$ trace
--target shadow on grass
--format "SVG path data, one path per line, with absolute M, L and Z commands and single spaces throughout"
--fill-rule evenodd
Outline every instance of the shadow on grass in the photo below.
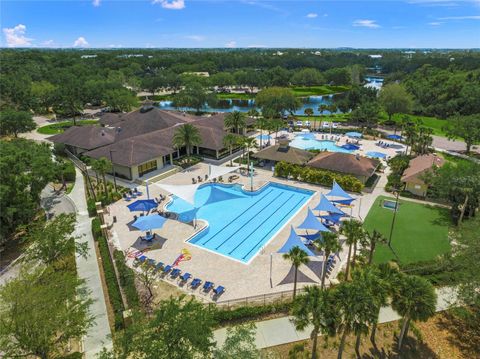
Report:
M 432 226 L 433 225 L 442 226 L 448 225 L 446 226 L 452 226 L 453 224 L 452 219 L 450 215 L 450 211 L 448 209 L 440 207 L 428 205 L 426 205 L 427 208 L 431 210 L 436 212 L 437 216 L 438 217 L 431 221 Z

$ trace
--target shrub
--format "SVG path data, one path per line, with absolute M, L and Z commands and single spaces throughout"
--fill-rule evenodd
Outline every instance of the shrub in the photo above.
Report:
M 88 213 L 90 217 L 94 217 L 96 214 L 96 209 L 95 200 L 93 198 L 89 198 L 88 200 L 87 198 L 87 207 Z
M 76 177 L 75 167 L 73 163 L 70 161 L 66 161 L 65 164 L 66 164 L 64 170 L 63 169 L 63 174 L 65 181 L 72 182 L 74 182 Z
M 108 296 L 114 313 L 114 324 L 115 330 L 123 329 L 123 314 L 124 308 L 120 290 L 112 261 L 110 255 L 107 241 L 105 237 L 101 236 L 97 240 L 103 268 L 105 280 L 108 292 Z
M 119 282 L 122 288 L 127 300 L 128 304 L 130 308 L 138 307 L 139 303 L 139 298 L 134 278 L 134 272 L 131 268 L 126 265 L 125 261 L 125 257 L 122 251 L 116 250 L 114 252 L 114 258 L 119 277 Z
M 326 186 L 332 186 L 334 179 L 344 190 L 355 192 L 361 192 L 363 185 L 356 177 L 349 175 L 345 175 L 326 170 L 318 169 L 287 163 L 282 161 L 275 165 L 275 176 L 287 178 L 290 177 L 294 180 L 301 180 L 305 182 L 323 185 Z
M 260 306 L 248 306 L 240 307 L 233 309 L 220 309 L 216 310 L 214 315 L 215 319 L 219 325 L 235 322 L 239 322 L 253 320 L 266 315 L 276 313 L 286 313 L 290 310 L 292 303 L 290 302 L 281 302 Z
M 92 233 L 95 240 L 98 240 L 99 237 L 102 236 L 101 223 L 99 218 L 97 217 L 96 217 L 92 219 Z
M 460 272 L 461 274 L 461 269 L 448 255 L 443 257 L 427 261 L 422 261 L 406 264 L 402 264 L 400 269 L 404 272 L 410 275 L 418 275 L 428 280 L 433 286 L 444 286 L 448 285 L 450 286 L 458 283 Z

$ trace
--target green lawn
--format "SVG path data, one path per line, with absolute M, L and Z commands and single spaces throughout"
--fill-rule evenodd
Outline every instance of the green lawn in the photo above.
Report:
M 62 133 L 67 129 L 73 126 L 73 121 L 63 121 L 65 122 L 60 122 L 45 126 L 38 128 L 37 131 L 38 133 L 48 135 L 53 135 L 57 134 Z M 99 120 L 80 120 L 76 121 L 76 126 L 82 126 L 86 125 L 97 124 Z
M 323 85 L 321 86 L 296 87 L 292 87 L 291 89 L 295 95 L 295 96 L 299 97 L 303 97 L 319 95 L 324 95 L 336 93 L 343 92 L 350 90 L 350 86 L 337 86 Z
M 449 212 L 447 209 L 425 205 L 403 200 L 400 200 L 400 206 L 396 218 L 392 239 L 392 247 L 401 263 L 408 263 L 433 259 L 438 255 L 446 253 L 450 251 L 450 244 L 448 238 L 448 231 L 450 224 Z M 370 210 L 364 222 L 364 227 L 369 231 L 375 229 L 388 238 L 394 212 L 389 209 L 383 208 L 383 198 L 393 199 L 386 197 L 380 196 L 376 201 Z M 386 245 L 380 245 L 376 250 L 374 257 L 375 263 L 382 263 L 396 258 L 391 249 Z
M 218 99 L 239 99 L 246 100 L 255 98 L 255 95 L 253 94 L 239 93 L 218 93 L 216 95 Z
M 310 121 L 312 124 L 314 120 L 315 121 L 320 122 L 325 121 L 342 122 L 346 122 L 349 118 L 349 114 L 329 114 L 331 115 L 319 116 L 311 116 L 309 117 L 305 115 L 296 115 L 295 118 L 299 120 L 306 121 Z
M 432 117 L 412 115 L 407 115 L 410 119 L 415 120 L 420 120 L 423 125 L 424 126 L 432 129 L 434 135 L 446 137 L 443 127 L 447 124 L 448 121 Z M 397 121 L 395 122 L 400 122 L 402 117 L 406 116 L 401 114 L 397 114 L 392 116 L 392 120 Z M 386 113 L 383 119 L 387 119 Z

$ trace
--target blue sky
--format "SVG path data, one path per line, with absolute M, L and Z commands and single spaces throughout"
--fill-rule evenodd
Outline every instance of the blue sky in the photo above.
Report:
M 214 47 L 285 47 L 328 48 L 332 47 L 385 48 L 405 47 L 458 48 L 480 48 L 480 0 L 462 1 L 451 0 L 365 1 L 325 1 L 321 0 L 311 1 L 211 0 L 152 0 L 148 1 L 100 0 L 26 1 L 22 0 L 8 1 L 1 0 L 1 21 L 2 33 L 0 46 L 5 47 Z

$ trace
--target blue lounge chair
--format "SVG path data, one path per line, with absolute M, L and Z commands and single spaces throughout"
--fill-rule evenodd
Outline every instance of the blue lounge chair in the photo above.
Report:
M 178 277 L 180 275 L 181 271 L 180 269 L 176 268 L 175 269 L 174 268 L 170 274 L 171 277 L 174 278 Z
M 206 292 L 210 291 L 214 286 L 214 283 L 209 281 L 206 281 L 203 287 L 203 290 Z
M 147 257 L 143 255 L 142 256 L 136 257 L 134 261 L 134 265 L 137 266 L 140 264 L 141 264 L 147 260 Z
M 225 288 L 222 286 L 218 286 L 218 287 L 213 289 L 214 294 L 217 296 L 219 296 L 225 292 Z
M 191 278 L 191 274 L 187 272 L 180 276 L 181 281 L 185 282 L 189 280 Z
M 192 289 L 196 289 L 197 287 L 201 285 L 202 281 L 201 279 L 197 278 L 195 278 L 191 283 L 191 285 Z
M 155 266 L 156 264 L 155 260 L 153 259 L 148 259 L 147 262 L 147 264 L 151 266 Z
M 162 262 L 158 262 L 155 267 L 154 272 L 156 272 L 161 271 L 164 265 L 164 263 Z
M 171 265 L 167 265 L 163 270 L 163 273 L 166 274 L 172 269 L 172 266 Z

